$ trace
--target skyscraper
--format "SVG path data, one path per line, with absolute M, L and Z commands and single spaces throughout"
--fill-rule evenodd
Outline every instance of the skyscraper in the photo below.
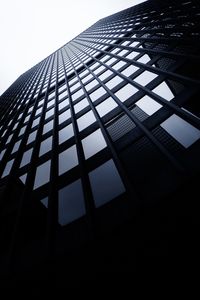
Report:
M 199 72 L 200 68 L 200 4 L 194 0 L 167 1 L 151 0 L 102 19 L 19 77 L 0 98 L 0 134 L 1 138 L 0 153 L 1 199 L 1 237 L 3 244 L 2 257 L 9 255 L 9 259 L 21 264 L 25 253 L 29 258 L 28 262 L 44 260 L 46 249 L 59 255 L 80 247 L 87 241 L 92 241 L 130 223 L 137 221 L 150 228 L 150 235 L 166 229 L 159 222 L 153 227 L 150 215 L 156 217 L 181 210 L 195 214 L 196 203 L 191 194 L 196 189 L 199 174 L 200 124 L 198 102 L 200 86 Z M 183 195 L 191 196 L 190 203 L 183 201 Z M 173 216 L 177 221 L 175 212 Z M 40 255 L 36 254 L 41 249 Z

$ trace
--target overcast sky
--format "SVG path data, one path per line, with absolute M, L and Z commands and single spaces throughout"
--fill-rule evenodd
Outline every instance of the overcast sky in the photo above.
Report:
M 102 18 L 119 11 L 145 1 L 146 0 L 55 0 L 3 0 L 0 5 L 0 41 L 1 45 L 0 50 L 0 95 L 24 72 L 70 40 L 97 21 Z

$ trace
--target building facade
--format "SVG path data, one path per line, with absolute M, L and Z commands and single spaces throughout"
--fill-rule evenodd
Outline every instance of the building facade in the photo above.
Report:
M 32 247 L 35 240 L 34 247 L 47 246 L 49 252 L 55 251 L 59 253 L 86 240 L 90 240 L 139 215 L 140 208 L 160 207 L 160 202 L 164 203 L 175 195 L 183 195 L 184 188 L 197 181 L 200 164 L 199 154 L 200 144 L 200 115 L 198 103 L 200 88 L 200 1 L 190 0 L 171 1 L 151 0 L 102 19 L 19 77 L 0 98 L 0 162 L 2 221 L 3 225 L 8 220 L 6 230 L 8 235 L 2 255 L 9 253 L 14 256 Z M 2 240 L 5 240 L 5 230 L 2 230 Z M 180 202 L 174 205 L 179 207 Z

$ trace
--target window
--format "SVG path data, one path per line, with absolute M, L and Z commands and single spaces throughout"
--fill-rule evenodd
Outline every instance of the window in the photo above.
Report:
M 121 72 L 122 74 L 128 77 L 129 76 L 130 76 L 138 70 L 139 68 L 136 67 L 132 65 L 130 65 L 130 66 L 126 68 L 126 69 Z
M 34 185 L 34 189 L 35 189 L 47 183 L 48 181 L 49 183 L 50 175 L 50 161 L 48 161 L 46 162 L 41 165 L 37 167 L 35 179 Z
M 73 101 L 77 99 L 83 95 L 84 94 L 82 89 L 79 90 L 75 93 L 72 95 L 72 99 Z
M 22 167 L 27 164 L 31 161 L 32 151 L 34 150 L 31 149 L 29 150 L 28 151 L 24 152 L 21 163 L 20 167 Z
M 20 139 L 18 142 L 16 142 L 13 148 L 12 153 L 16 153 L 14 152 L 18 151 L 21 141 Z
M 27 144 L 28 144 L 34 141 L 36 137 L 37 131 L 35 131 L 31 133 L 28 138 Z
M 134 81 L 140 84 L 141 85 L 145 86 L 154 79 L 159 75 L 157 75 L 153 73 L 148 71 L 144 71 L 144 72 L 134 79 Z
M 78 165 L 78 159 L 77 154 L 76 147 L 74 144 L 73 146 L 69 148 L 63 152 L 59 154 L 59 175 L 60 175 L 68 171 L 74 167 Z
M 127 99 L 135 94 L 138 90 L 139 89 L 137 89 L 130 84 L 128 84 L 126 85 L 115 93 L 115 94 L 119 99 L 119 100 L 123 102 L 127 100 Z
M 8 175 L 9 175 L 10 172 L 14 161 L 14 159 L 10 160 L 6 165 L 3 173 L 2 175 L 2 178 Z
M 93 102 L 100 98 L 102 96 L 106 93 L 105 89 L 102 87 L 99 88 L 90 94 L 90 97 Z
M 38 125 L 39 123 L 40 118 L 38 118 L 34 120 L 32 124 L 32 128 Z
M 98 74 L 102 71 L 106 69 L 104 66 L 101 66 L 92 72 L 95 72 L 93 73 L 97 75 Z
M 135 58 L 139 53 L 134 51 L 131 52 L 131 53 L 126 56 L 126 58 L 127 58 L 131 60 Z
M 199 130 L 178 116 L 174 114 L 167 119 L 161 124 L 161 127 L 165 130 L 182 145 L 186 148 L 188 148 L 190 146 L 200 138 L 200 130 Z
M 98 85 L 98 81 L 95 79 L 86 85 L 85 86 L 86 90 L 88 91 L 97 85 Z
M 148 96 L 146 94 L 145 96 L 135 103 L 138 107 L 140 107 L 143 111 L 149 115 L 151 115 L 155 113 L 157 111 L 163 106 L 161 105 L 157 102 Z
M 79 179 L 71 184 L 59 190 L 58 211 L 58 221 L 62 226 L 67 224 L 83 216 L 86 212 L 85 208 L 84 199 L 82 188 L 81 180 Z
M 44 154 L 52 149 L 52 137 L 50 137 L 41 142 L 39 156 L 43 155 Z
M 149 56 L 145 54 L 146 55 L 144 55 L 139 59 L 137 61 L 145 64 L 149 62 L 150 61 L 150 57 Z
M 99 207 L 106 203 L 110 201 L 114 198 L 125 192 L 125 188 L 122 182 L 118 172 L 112 159 L 102 165 L 91 172 L 89 173 L 89 177 L 95 204 L 96 207 Z
M 88 100 L 85 98 L 79 102 L 75 105 L 74 106 L 75 113 L 77 113 L 83 109 L 88 106 Z
M 72 124 L 69 124 L 69 125 L 65 127 L 59 131 L 59 144 L 63 143 L 64 142 L 70 138 L 74 135 L 73 127 Z
M 113 74 L 114 73 L 109 70 L 106 71 L 102 74 L 99 76 L 99 79 L 102 81 L 109 77 L 109 76 Z
M 46 133 L 53 129 L 53 120 L 50 121 L 44 125 L 43 132 L 44 135 Z
M 77 83 L 70 87 L 70 91 L 72 92 L 80 87 L 80 83 L 78 81 Z
M 65 100 L 60 103 L 59 103 L 58 107 L 59 111 L 62 110 L 62 109 L 67 107 L 69 103 L 69 101 L 70 100 L 66 99 Z
M 92 111 L 90 110 L 89 112 L 85 114 L 81 117 L 77 119 L 77 123 L 78 125 L 79 131 L 81 131 L 93 123 L 96 122 L 96 119 Z
M 92 76 L 94 75 L 90 74 L 88 75 L 84 78 L 82 80 L 83 84 L 84 84 L 88 81 L 94 77 Z
M 2 159 L 5 153 L 6 149 L 4 149 L 4 150 L 0 152 L 0 161 Z
M 50 110 L 46 112 L 46 116 L 45 117 L 46 119 L 52 116 L 53 116 L 54 112 L 54 108 L 50 109 Z
M 59 101 L 60 100 L 67 96 L 68 96 L 68 91 L 67 90 L 65 91 L 61 94 L 58 96 Z
M 20 136 L 23 134 L 24 134 L 26 127 L 25 125 L 24 127 L 22 127 L 19 133 L 19 137 Z
M 96 108 L 100 116 L 101 117 L 102 117 L 108 113 L 116 107 L 117 107 L 117 105 L 115 101 L 110 97 L 108 98 L 104 101 L 100 103 L 100 104 L 96 106 Z
M 82 140 L 83 149 L 84 149 L 85 158 L 87 159 L 95 154 L 104 148 L 108 146 L 107 145 L 100 129 L 97 130 Z
M 126 66 L 126 62 L 122 61 L 119 61 L 119 62 L 115 64 L 112 68 L 116 70 L 117 70 L 124 66 L 125 64 Z
M 106 86 L 110 89 L 114 88 L 116 86 L 124 80 L 121 78 L 122 77 L 116 76 L 110 80 L 106 83 Z
M 59 124 L 63 123 L 64 122 L 70 118 L 71 117 L 71 113 L 69 108 L 68 110 L 59 115 Z
M 174 97 L 173 93 L 172 92 L 168 86 L 165 82 L 162 82 L 162 83 L 157 86 L 157 87 L 152 90 L 153 92 L 157 94 L 161 97 L 169 101 L 173 99 Z

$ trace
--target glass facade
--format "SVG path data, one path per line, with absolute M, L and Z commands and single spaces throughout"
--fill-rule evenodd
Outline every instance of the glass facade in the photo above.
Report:
M 128 198 L 137 203 L 143 203 L 162 196 L 173 186 L 188 176 L 196 174 L 200 167 L 199 153 L 200 145 L 200 115 L 197 103 L 200 88 L 199 39 L 200 9 L 196 1 L 163 1 L 149 1 L 100 20 L 88 29 L 20 76 L 0 98 L 0 179 L 5 180 L 11 178 L 19 179 L 26 184 L 22 202 L 32 197 L 39 200 L 48 213 L 48 217 L 55 226 L 66 227 L 71 223 L 86 219 L 90 220 L 96 217 L 96 212 L 115 204 L 115 199 L 124 201 Z

